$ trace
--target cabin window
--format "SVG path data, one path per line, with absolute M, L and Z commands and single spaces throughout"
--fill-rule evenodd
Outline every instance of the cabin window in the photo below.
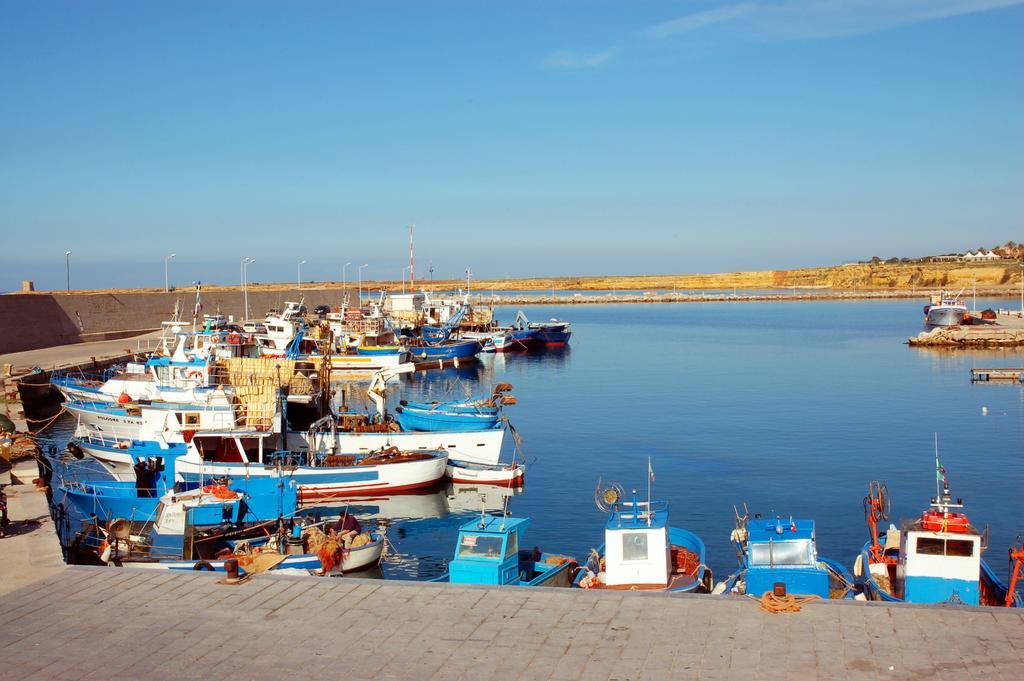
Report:
M 946 545 L 946 556 L 967 557 L 972 557 L 974 550 L 974 542 L 967 540 L 947 540 Z
M 918 537 L 916 547 L 916 553 L 920 555 L 936 555 L 940 556 L 944 555 L 944 540 L 927 537 Z
M 518 532 L 511 532 L 508 536 L 508 540 L 506 546 L 505 559 L 518 554 Z
M 500 558 L 502 555 L 502 537 L 498 536 L 469 534 L 463 534 L 459 545 L 458 554 L 458 558 Z
M 200 422 L 200 413 L 186 413 L 184 416 L 185 420 L 184 425 L 189 426 L 199 426 Z
M 752 566 L 806 565 L 812 563 L 813 549 L 810 539 L 800 540 L 774 541 L 754 543 L 749 545 L 749 561 Z
M 947 540 L 930 537 L 918 537 L 916 543 L 916 553 L 919 555 L 932 555 L 956 557 L 970 557 L 974 555 L 975 542 L 970 540 L 953 539 Z
M 638 533 L 624 533 L 622 541 L 622 555 L 624 561 L 648 560 L 648 538 L 647 533 L 640 532 Z
M 161 382 L 167 382 L 170 378 L 170 372 L 169 367 L 165 366 L 156 366 L 155 371 L 157 380 Z

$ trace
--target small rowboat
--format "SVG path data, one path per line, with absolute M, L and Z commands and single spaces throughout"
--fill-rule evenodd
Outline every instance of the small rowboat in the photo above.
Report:
M 483 485 L 490 485 L 513 488 L 522 486 L 525 473 L 525 466 L 516 462 L 510 465 L 494 465 L 476 464 L 448 461 L 446 468 L 446 476 L 455 483 Z
M 395 410 L 397 421 L 405 431 L 445 432 L 456 431 L 477 431 L 495 427 L 500 417 L 496 411 L 492 413 L 477 413 L 466 411 L 444 411 L 440 409 L 419 409 L 408 406 L 397 406 Z

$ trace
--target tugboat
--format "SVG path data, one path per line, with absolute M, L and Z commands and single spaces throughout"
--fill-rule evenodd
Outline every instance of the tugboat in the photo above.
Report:
M 877 522 L 889 519 L 890 503 L 886 485 L 871 481 L 864 505 L 870 536 L 854 566 L 854 575 L 861 580 L 869 599 L 896 602 L 935 603 L 1016 607 L 1024 607 L 1021 597 L 999 579 L 991 568 L 981 557 L 987 538 L 972 526 L 966 514 L 960 511 L 963 507 L 962 499 L 952 500 L 945 471 L 936 456 L 937 495 L 919 518 L 904 523 L 901 530 L 890 524 L 888 530 L 878 531 Z M 1015 578 L 1024 560 L 1024 551 L 1018 551 Z
M 826 599 L 852 599 L 855 595 L 855 581 L 850 572 L 837 561 L 818 555 L 814 521 L 801 519 L 763 518 L 757 513 L 751 521 L 746 505 L 742 516 L 735 507 L 736 527 L 731 536 L 736 548 L 740 563 L 740 570 L 716 586 L 715 593 L 746 594 L 759 597 L 768 592 L 774 592 L 779 584 L 784 585 L 786 593 L 817 596 Z
M 454 557 L 446 573 L 430 581 L 466 584 L 571 587 L 578 568 L 576 560 L 570 557 L 545 553 L 536 548 L 520 550 L 523 533 L 531 521 L 526 518 L 517 518 L 504 515 L 495 516 L 482 512 L 480 516 L 460 526 Z
M 650 500 L 650 492 L 647 502 L 638 501 L 634 489 L 632 501 L 623 502 L 624 490 L 619 484 L 612 483 L 602 488 L 600 479 L 595 492 L 595 502 L 599 510 L 608 514 L 605 529 L 605 543 L 591 553 L 585 569 L 579 572 L 575 585 L 583 589 L 649 590 L 710 592 L 713 585 L 711 570 L 705 565 L 705 544 L 697 535 L 686 530 L 669 526 L 669 508 L 666 502 Z

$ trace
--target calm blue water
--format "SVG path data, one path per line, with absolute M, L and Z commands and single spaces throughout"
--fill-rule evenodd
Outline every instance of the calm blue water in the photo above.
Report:
M 971 366 L 1022 366 L 1021 353 L 921 351 L 903 345 L 906 338 L 922 330 L 921 305 L 914 301 L 824 302 L 560 306 L 524 308 L 531 319 L 569 318 L 575 330 L 570 349 L 483 357 L 480 364 L 456 372 L 420 374 L 401 386 L 402 397 L 441 399 L 483 393 L 495 382 L 510 381 L 520 402 L 505 411 L 522 435 L 529 461 L 524 492 L 509 499 L 511 513 L 533 518 L 524 543 L 581 557 L 602 542 L 603 515 L 593 505 L 594 486 L 599 475 L 645 494 L 648 456 L 655 472 L 654 497 L 670 501 L 672 523 L 700 534 L 708 546 L 708 562 L 719 578 L 736 567 L 728 537 L 733 525 L 733 504 L 747 503 L 752 511 L 815 519 L 821 552 L 849 564 L 867 537 L 861 503 L 870 479 L 888 482 L 895 522 L 919 514 L 935 491 L 933 433 L 939 433 L 940 454 L 955 495 L 963 497 L 974 524 L 991 528 L 990 564 L 1004 576 L 1006 548 L 1024 527 L 1024 390 L 1018 385 L 970 384 Z M 366 518 L 392 517 L 390 536 L 403 559 L 383 566 L 386 577 L 425 578 L 439 574 L 453 549 L 455 528 L 481 507 L 477 493 L 447 489 L 431 494 L 390 498 L 363 508 Z M 486 503 L 501 506 L 501 493 L 492 491 Z M 1007 305 L 1007 301 L 979 301 L 979 307 Z M 498 317 L 511 320 L 515 310 L 498 309 Z

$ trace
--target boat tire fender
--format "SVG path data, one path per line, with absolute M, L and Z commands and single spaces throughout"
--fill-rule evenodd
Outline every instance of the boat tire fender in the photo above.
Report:
M 193 565 L 193 571 L 214 571 L 213 565 L 208 561 L 204 560 L 200 560 Z
M 74 442 L 68 442 L 67 449 L 76 459 L 80 460 L 84 458 L 84 452 L 78 444 Z

